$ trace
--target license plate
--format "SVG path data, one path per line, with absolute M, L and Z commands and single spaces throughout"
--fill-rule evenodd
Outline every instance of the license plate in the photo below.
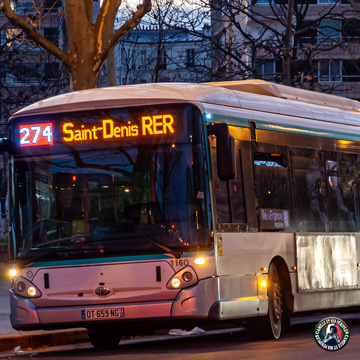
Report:
M 124 308 L 113 308 L 109 309 L 97 309 L 85 310 L 81 310 L 81 315 L 83 320 L 90 319 L 100 319 L 117 318 L 121 318 L 125 317 Z

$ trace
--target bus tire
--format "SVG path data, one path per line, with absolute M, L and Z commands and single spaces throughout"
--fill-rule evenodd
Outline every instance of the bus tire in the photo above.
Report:
M 267 292 L 269 300 L 268 314 L 265 317 L 257 318 L 252 327 L 253 333 L 256 338 L 267 339 L 271 338 L 278 339 L 280 338 L 282 332 L 283 314 L 283 310 L 282 295 L 278 273 L 277 269 L 274 263 L 271 263 L 269 268 L 268 279 L 268 290 Z
M 118 347 L 121 337 L 120 333 L 113 329 L 106 329 L 103 327 L 91 327 L 87 329 L 88 333 L 89 339 L 94 348 L 103 350 L 108 349 L 114 349 Z

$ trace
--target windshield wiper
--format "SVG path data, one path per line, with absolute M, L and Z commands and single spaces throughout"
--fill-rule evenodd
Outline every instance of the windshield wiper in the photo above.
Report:
M 27 265 L 32 263 L 36 260 L 40 259 L 52 253 L 57 252 L 66 252 L 70 249 L 65 249 L 51 248 L 49 250 L 36 255 L 19 262 L 19 268 L 23 268 Z M 83 243 L 79 240 L 92 235 L 77 234 L 70 237 L 62 238 L 56 240 L 52 240 L 35 246 L 35 248 L 41 248 L 47 245 L 66 241 L 70 240 L 73 242 Z M 149 238 L 144 236 L 139 237 L 143 239 L 160 248 L 166 253 L 173 255 L 177 259 L 181 258 L 182 254 L 181 252 L 172 249 L 153 240 Z M 111 240 L 110 238 L 106 240 Z
M 85 241 L 81 241 L 85 238 L 93 235 L 76 234 L 69 237 L 62 238 L 54 240 L 48 241 L 47 242 L 36 245 L 34 248 L 41 248 L 47 245 L 54 244 L 70 240 L 71 242 L 76 243 L 82 243 Z
M 179 252 L 169 248 L 164 245 L 161 244 L 144 236 L 142 236 L 142 238 L 149 242 L 165 251 L 165 253 L 169 253 L 174 256 L 174 257 L 178 259 L 181 258 L 182 253 Z

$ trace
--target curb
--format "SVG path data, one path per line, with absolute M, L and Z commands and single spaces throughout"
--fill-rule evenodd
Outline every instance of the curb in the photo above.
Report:
M 19 345 L 22 349 L 32 348 L 33 349 L 41 347 L 53 346 L 57 346 L 85 342 L 89 342 L 87 330 L 83 329 L 75 329 L 73 330 L 61 330 L 44 332 L 32 334 L 10 335 L 0 335 L 0 351 L 7 351 L 12 350 Z

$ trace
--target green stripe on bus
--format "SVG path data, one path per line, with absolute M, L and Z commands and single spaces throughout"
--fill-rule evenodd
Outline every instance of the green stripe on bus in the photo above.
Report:
M 174 257 L 163 254 L 155 254 L 153 255 L 145 255 L 127 256 L 115 257 L 103 258 L 81 259 L 67 260 L 49 261 L 35 262 L 27 266 L 28 268 L 49 267 L 79 265 L 103 264 L 106 263 L 127 262 L 138 261 L 161 260 L 174 260 Z M 198 253 L 190 253 L 182 255 L 180 259 L 200 256 L 209 256 L 214 255 L 214 252 L 202 252 Z
M 215 114 L 211 114 L 211 119 L 203 118 L 207 122 L 225 122 L 231 126 L 237 126 L 249 128 L 249 121 L 255 121 L 257 129 L 280 132 L 290 133 L 295 134 L 312 136 L 329 138 L 341 140 L 360 141 L 360 132 L 359 135 L 353 133 L 336 131 L 330 129 L 301 126 L 293 124 L 289 124 L 285 123 L 283 124 L 274 122 L 258 120 L 254 119 L 240 118 Z M 354 127 L 346 124 L 336 123 L 332 125 L 339 126 L 343 126 L 348 127 L 349 131 L 354 130 Z M 316 121 L 315 119 L 305 119 L 310 120 Z M 320 120 L 319 123 L 320 126 Z

